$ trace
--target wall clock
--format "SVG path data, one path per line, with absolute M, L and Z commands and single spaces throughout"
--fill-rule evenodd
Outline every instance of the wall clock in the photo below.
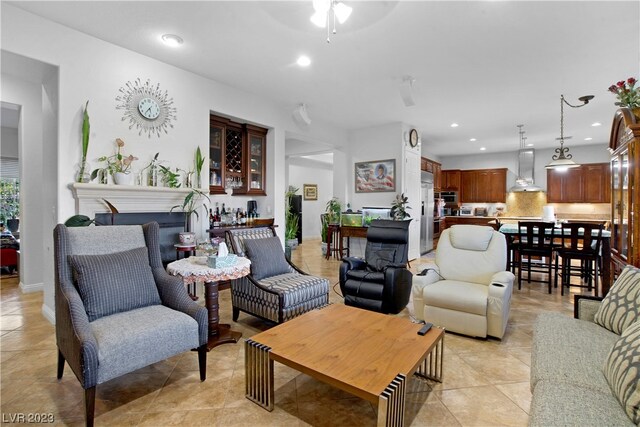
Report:
M 177 110 L 173 105 L 173 98 L 169 98 L 167 90 L 161 91 L 160 84 L 153 85 L 148 78 L 143 84 L 141 79 L 137 78 L 134 82 L 129 81 L 119 89 L 119 94 L 116 98 L 117 104 L 116 109 L 123 111 L 122 121 L 129 121 L 129 129 L 137 129 L 140 135 L 147 134 L 150 139 L 152 135 L 160 137 L 162 132 L 167 133 L 169 129 L 174 127 L 172 122 L 177 119 L 176 114 Z
M 418 133 L 416 129 L 411 129 L 409 136 L 409 142 L 411 146 L 411 147 L 415 148 L 417 146 L 418 142 Z

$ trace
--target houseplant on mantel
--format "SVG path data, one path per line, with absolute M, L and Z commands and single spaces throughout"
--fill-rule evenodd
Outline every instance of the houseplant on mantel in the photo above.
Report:
M 90 181 L 89 173 L 89 165 L 87 162 L 87 155 L 89 143 L 90 128 L 90 124 L 88 112 L 88 99 L 83 110 L 83 117 L 81 133 L 82 141 L 82 159 L 79 168 L 78 174 L 76 178 L 76 182 L 82 183 L 86 183 Z
M 117 151 L 116 154 L 109 156 L 103 156 L 98 159 L 98 161 L 107 163 L 106 168 L 113 177 L 115 184 L 122 185 L 132 185 L 131 165 L 134 160 L 138 160 L 138 158 L 132 155 L 126 156 L 121 153 L 121 149 L 125 144 L 123 140 L 119 138 L 116 138 Z M 98 175 L 100 169 L 95 169 L 92 173 L 92 178 Z

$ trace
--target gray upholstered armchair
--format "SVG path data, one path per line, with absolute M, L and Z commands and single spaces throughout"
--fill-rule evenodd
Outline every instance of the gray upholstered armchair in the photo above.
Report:
M 306 312 L 328 304 L 329 284 L 328 279 L 308 275 L 286 260 L 280 241 L 276 236 L 273 227 L 258 227 L 260 228 L 234 229 L 227 231 L 227 240 L 230 241 L 233 252 L 240 256 L 248 257 L 251 261 L 251 274 L 243 278 L 234 280 L 231 287 L 233 311 L 233 320 L 237 321 L 240 311 L 274 322 L 282 323 Z
M 197 348 L 201 382 L 206 376 L 207 310 L 191 300 L 181 280 L 167 274 L 161 263 L 159 241 L 159 227 L 156 222 L 141 226 L 110 226 L 69 228 L 60 224 L 54 229 L 55 267 L 56 338 L 59 351 L 57 377 L 62 378 L 66 360 L 85 390 L 85 413 L 87 426 L 93 425 L 96 386 L 109 380 L 180 353 Z

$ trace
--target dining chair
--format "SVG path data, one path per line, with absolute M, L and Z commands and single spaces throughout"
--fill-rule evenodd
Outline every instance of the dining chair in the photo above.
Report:
M 556 250 L 558 256 L 562 259 L 561 278 L 561 295 L 564 295 L 564 290 L 565 286 L 570 286 L 587 288 L 590 292 L 593 288 L 596 298 L 598 295 L 598 277 L 601 266 L 601 253 L 602 234 L 604 223 L 582 222 L 571 222 L 562 225 L 561 244 Z M 571 284 L 570 281 L 571 276 L 579 276 L 583 284 Z M 556 280 L 557 282 L 558 260 L 556 257 Z M 580 261 L 580 265 L 571 265 L 574 260 Z
M 521 290 L 522 275 L 524 269 L 527 273 L 527 282 L 533 282 L 544 283 L 548 284 L 548 292 L 552 293 L 552 281 L 555 276 L 552 272 L 553 266 L 554 246 L 553 242 L 554 222 L 528 221 L 518 221 L 518 243 L 515 252 L 515 257 L 518 270 L 518 289 Z M 532 272 L 546 274 L 547 280 L 532 279 Z M 532 262 L 532 257 L 541 257 L 539 262 Z M 526 257 L 526 261 L 522 262 L 524 257 Z

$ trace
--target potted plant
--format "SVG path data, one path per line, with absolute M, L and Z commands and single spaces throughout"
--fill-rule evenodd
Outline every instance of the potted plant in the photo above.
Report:
M 609 91 L 615 94 L 618 100 L 615 105 L 622 107 L 630 108 L 636 117 L 640 118 L 640 87 L 636 88 L 635 86 L 637 82 L 636 78 L 630 77 L 626 80 L 623 80 L 618 82 L 608 88 Z
M 76 178 L 76 182 L 83 183 L 87 183 L 92 179 L 89 175 L 89 170 L 90 168 L 87 162 L 87 155 L 89 142 L 90 126 L 89 118 L 88 113 L 88 101 L 87 101 L 84 108 L 83 114 L 83 118 L 81 134 L 82 138 L 82 158 L 78 174 Z
M 411 217 L 407 210 L 412 208 L 408 204 L 408 198 L 402 193 L 400 194 L 396 195 L 396 197 L 392 203 L 391 208 L 391 215 L 394 220 L 399 221 L 403 220 Z
M 138 158 L 132 155 L 126 156 L 121 153 L 121 149 L 125 144 L 123 140 L 119 138 L 116 139 L 117 150 L 116 154 L 109 156 L 102 156 L 97 161 L 106 162 L 106 168 L 113 177 L 115 184 L 122 185 L 132 185 L 131 169 L 131 165 L 134 160 L 138 160 Z M 97 169 L 92 172 L 92 176 L 97 176 L 100 169 Z
M 200 147 L 198 145 L 195 155 L 195 178 L 192 182 L 192 185 L 197 188 L 200 188 L 201 184 L 201 173 L 204 162 L 204 158 L 201 151 Z
M 199 219 L 198 209 L 203 208 L 206 214 L 208 212 L 208 208 L 203 199 L 210 201 L 209 197 L 199 189 L 195 188 L 190 190 L 185 197 L 182 204 L 173 206 L 170 210 L 171 213 L 175 209 L 179 208 L 185 213 L 185 223 L 184 232 L 179 233 L 179 239 L 181 244 L 190 245 L 195 244 L 195 233 L 191 231 L 191 216 L 194 215 Z
M 293 212 L 291 204 L 292 197 L 295 196 L 299 188 L 293 186 L 289 186 L 287 191 L 285 194 L 285 246 L 294 249 L 297 247 L 298 242 L 296 237 L 299 229 L 299 217 L 297 213 Z
M 328 220 L 330 224 L 340 224 L 340 218 L 342 210 L 342 206 L 338 198 L 334 197 L 328 201 L 326 207 L 326 211 L 325 211 L 328 215 Z

